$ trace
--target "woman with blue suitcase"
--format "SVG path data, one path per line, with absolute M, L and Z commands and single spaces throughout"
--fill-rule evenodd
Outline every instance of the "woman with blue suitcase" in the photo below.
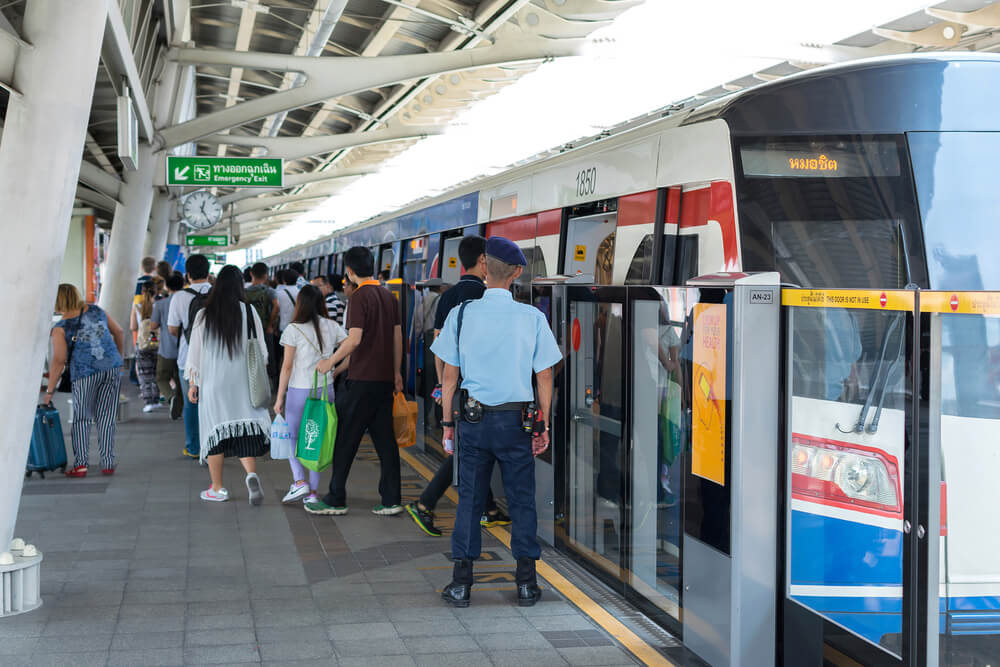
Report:
M 100 446 L 100 461 L 103 475 L 113 475 L 115 466 L 114 443 L 124 340 L 123 329 L 98 306 L 86 304 L 73 284 L 59 284 L 55 310 L 63 318 L 52 330 L 53 355 L 45 401 L 46 405 L 50 402 L 68 359 L 74 412 L 72 431 L 72 444 L 75 458 L 74 467 L 65 473 L 68 477 L 85 477 L 88 471 L 89 455 L 89 440 L 91 425 L 96 422 Z

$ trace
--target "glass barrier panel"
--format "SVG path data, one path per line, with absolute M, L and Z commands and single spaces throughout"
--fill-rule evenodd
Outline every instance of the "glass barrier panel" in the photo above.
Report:
M 628 583 L 645 598 L 679 621 L 681 617 L 681 552 L 683 529 L 682 505 L 685 462 L 690 453 L 689 415 L 689 369 L 683 360 L 689 310 L 688 290 L 684 288 L 644 288 L 651 298 L 632 301 L 632 458 L 631 462 L 632 492 L 631 544 L 632 564 Z
M 939 619 L 939 665 L 999 665 L 1000 647 L 1000 508 L 997 491 L 1000 474 L 1000 293 L 971 292 L 945 293 L 920 293 L 921 312 L 931 313 L 932 360 L 939 359 L 938 365 L 931 368 L 931 452 L 940 451 L 939 499 L 938 578 L 937 584 Z
M 875 292 L 856 290 L 784 290 L 782 300 L 787 316 L 787 436 L 786 590 L 789 598 L 850 632 L 898 656 L 901 652 L 903 587 L 904 452 L 907 432 L 908 342 L 912 333 L 913 292 Z

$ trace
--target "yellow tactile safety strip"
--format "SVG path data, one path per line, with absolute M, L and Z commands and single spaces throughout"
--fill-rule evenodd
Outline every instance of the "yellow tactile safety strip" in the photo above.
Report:
M 588 616 L 610 634 L 637 658 L 647 665 L 658 665 L 676 667 L 676 665 L 668 660 L 572 583 L 560 574 L 543 560 L 538 560 L 537 565 L 538 574 Z M 400 455 L 402 459 L 428 481 L 433 477 L 433 473 L 410 453 L 401 448 Z M 510 532 L 500 527 L 493 527 L 486 529 L 510 549 Z M 450 500 L 457 503 L 459 498 L 453 488 L 448 488 L 446 494 Z
M 783 306 L 868 309 L 894 311 L 912 311 L 914 307 L 914 292 L 897 290 L 858 290 L 816 289 L 783 289 L 781 302 Z

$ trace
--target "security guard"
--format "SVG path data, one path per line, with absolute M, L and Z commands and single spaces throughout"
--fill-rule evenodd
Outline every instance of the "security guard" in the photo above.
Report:
M 468 607 L 473 579 L 473 561 L 481 554 L 480 516 L 484 510 L 494 462 L 499 462 L 510 514 L 513 521 L 511 547 L 517 561 L 516 578 L 519 605 L 532 607 L 541 595 L 535 572 L 535 561 L 540 557 L 535 502 L 534 457 L 549 447 L 548 426 L 553 389 L 553 366 L 563 358 L 543 313 L 532 306 L 514 301 L 510 289 L 527 262 L 519 246 L 502 237 L 491 237 L 486 244 L 487 267 L 486 290 L 481 299 L 453 308 L 431 350 L 445 363 L 442 386 L 442 405 L 451 407 L 461 371 L 462 410 L 443 421 L 445 439 L 453 439 L 456 422 L 459 433 L 459 502 L 452 539 L 453 581 L 441 594 L 444 600 L 457 607 Z M 532 388 L 532 371 L 536 374 L 537 403 Z

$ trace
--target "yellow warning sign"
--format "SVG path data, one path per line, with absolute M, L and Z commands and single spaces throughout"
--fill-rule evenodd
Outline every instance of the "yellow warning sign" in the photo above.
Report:
M 693 367 L 692 474 L 725 486 L 726 424 L 726 323 L 727 313 L 725 304 L 696 304 L 694 308 L 693 347 Z
M 448 267 L 451 268 L 456 268 L 457 266 L 457 259 L 454 257 L 449 257 L 448 260 Z
M 1000 292 L 920 292 L 920 312 L 932 313 L 994 315 L 1000 314 Z
M 574 251 L 574 261 L 586 261 L 587 249 L 585 245 L 576 245 Z
M 897 311 L 912 311 L 914 307 L 914 292 L 901 290 L 821 290 L 799 289 L 782 289 L 782 305 L 787 306 L 866 309 Z

